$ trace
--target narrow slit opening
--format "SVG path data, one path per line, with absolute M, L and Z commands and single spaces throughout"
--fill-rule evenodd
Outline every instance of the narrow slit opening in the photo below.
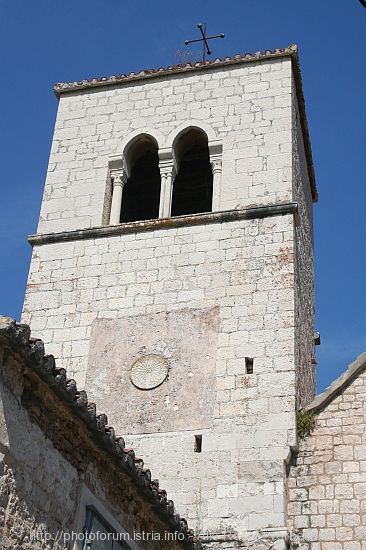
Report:
M 245 357 L 245 373 L 248 374 L 253 374 L 253 358 Z
M 202 449 L 202 435 L 194 435 L 195 439 L 194 452 L 201 453 Z

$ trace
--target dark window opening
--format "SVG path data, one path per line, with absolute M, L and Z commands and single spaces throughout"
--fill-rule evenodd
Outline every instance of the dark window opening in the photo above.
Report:
M 193 129 L 182 136 L 177 145 L 177 155 L 179 159 L 179 171 L 174 181 L 173 188 L 171 215 L 175 216 L 199 213 L 212 211 L 212 191 L 213 177 L 209 154 L 207 138 L 199 130 Z
M 120 222 L 131 222 L 158 218 L 159 214 L 160 191 L 161 185 L 157 148 L 154 147 L 152 143 L 146 142 L 139 146 L 142 150 L 138 151 L 136 158 L 131 169 L 131 176 L 127 181 L 123 189 L 121 213 Z
M 131 548 L 125 541 L 128 537 L 127 533 L 117 533 L 94 508 L 93 506 L 87 506 L 86 520 L 84 528 L 84 541 L 83 550 L 127 550 Z
M 202 449 L 202 435 L 195 435 L 195 441 L 194 452 L 201 453 Z
M 253 358 L 245 357 L 245 373 L 248 374 L 253 374 Z

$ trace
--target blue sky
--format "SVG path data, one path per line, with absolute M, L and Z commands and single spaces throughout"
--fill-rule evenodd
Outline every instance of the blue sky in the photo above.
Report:
M 183 2 L 103 0 L 64 0 L 58 3 L 47 0 L 0 0 L 1 84 L 2 129 L 0 146 L 2 171 L 0 205 L 0 313 L 20 320 L 31 250 L 26 238 L 36 230 L 57 105 L 52 87 L 56 81 L 72 81 L 176 64 L 179 60 L 179 50 L 187 52 L 184 40 L 198 38 L 197 22 L 206 22 L 209 34 L 225 33 L 225 39 L 212 41 L 212 58 L 285 47 L 294 43 L 298 45 L 319 197 L 319 201 L 315 206 L 316 328 L 321 334 L 322 343 L 318 350 L 318 391 L 322 391 L 361 353 L 366 351 L 366 312 L 365 257 L 366 225 L 364 221 L 365 186 L 366 104 L 366 10 L 358 0 L 338 0 L 332 1 L 256 0 L 187 0 Z M 187 49 L 198 55 L 198 46 L 193 44 Z

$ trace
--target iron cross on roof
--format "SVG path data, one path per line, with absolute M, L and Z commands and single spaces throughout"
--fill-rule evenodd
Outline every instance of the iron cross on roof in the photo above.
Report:
M 202 31 L 202 24 L 198 22 L 197 27 L 199 28 L 203 38 L 191 40 L 186 40 L 184 45 L 188 45 L 189 43 L 202 41 L 203 43 L 202 60 L 203 63 L 205 60 L 205 54 L 211 55 L 212 52 L 210 51 L 207 40 L 218 38 L 224 38 L 225 36 L 226 35 L 222 34 L 207 37 L 206 34 L 206 25 L 205 23 Z

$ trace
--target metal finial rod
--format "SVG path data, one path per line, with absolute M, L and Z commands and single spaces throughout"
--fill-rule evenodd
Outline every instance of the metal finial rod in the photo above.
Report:
M 222 34 L 207 37 L 206 34 L 206 25 L 205 23 L 202 31 L 202 24 L 198 22 L 197 26 L 200 30 L 202 37 L 202 38 L 191 40 L 186 40 L 184 45 L 188 45 L 189 43 L 198 42 L 203 42 L 202 61 L 203 63 L 205 60 L 205 56 L 206 50 L 208 55 L 210 56 L 212 52 L 209 48 L 207 40 L 218 38 L 223 38 L 226 36 L 225 35 L 221 33 Z

